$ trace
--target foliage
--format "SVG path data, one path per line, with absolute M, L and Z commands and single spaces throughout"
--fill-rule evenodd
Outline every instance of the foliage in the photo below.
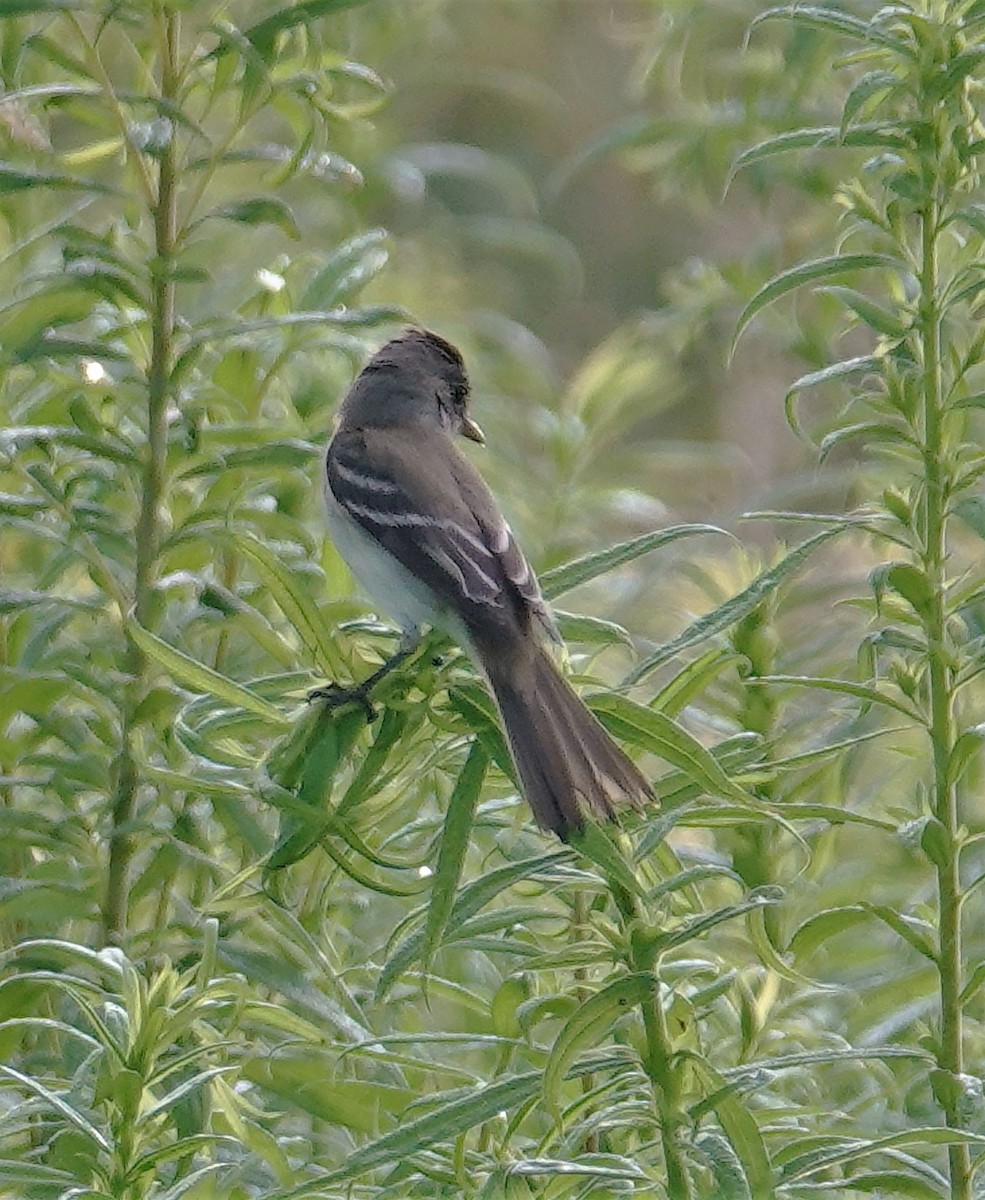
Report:
M 524 171 L 456 142 L 395 145 L 382 66 L 439 34 L 455 8 L 317 0 L 289 5 L 34 3 L 0 4 L 2 361 L 6 421 L 0 437 L 0 793 L 3 957 L 0 984 L 0 1196 L 103 1198 L 566 1196 L 971 1198 L 982 1157 L 980 865 L 981 518 L 980 149 L 982 5 L 917 2 L 882 10 L 677 3 L 626 26 L 638 59 L 630 84 L 643 113 L 579 147 L 544 187 L 567 193 L 606 155 L 655 180 L 664 203 L 731 180 L 731 195 L 798 198 L 797 231 L 670 278 L 665 309 L 625 319 L 580 362 L 563 388 L 531 330 L 463 300 L 469 246 L 517 256 L 564 289 L 580 265 Z M 561 846 L 537 836 L 518 797 L 490 699 L 462 654 L 436 635 L 376 690 L 374 715 L 305 703 L 313 683 L 368 675 L 395 636 L 359 604 L 309 502 L 331 408 L 365 352 L 405 318 L 392 295 L 415 314 L 453 308 L 478 379 L 478 400 L 523 394 L 501 429 L 511 503 L 539 519 L 531 544 L 559 616 L 587 702 L 652 775 L 660 807 Z M 806 529 L 787 544 L 740 548 L 712 524 L 649 518 L 680 468 L 681 447 L 654 449 L 655 416 L 688 392 L 687 364 L 720 337 L 729 286 L 745 291 L 736 338 L 762 337 L 807 365 L 786 396 L 789 422 L 864 500 L 841 514 L 758 503 L 770 529 Z M 440 288 L 411 261 L 389 264 L 408 178 L 445 181 L 442 248 L 421 240 Z M 489 211 L 469 213 L 449 199 L 462 178 L 480 181 Z M 494 81 L 516 105 L 547 102 L 516 73 Z M 548 11 L 503 3 L 535 36 Z M 796 320 L 775 316 L 796 294 Z

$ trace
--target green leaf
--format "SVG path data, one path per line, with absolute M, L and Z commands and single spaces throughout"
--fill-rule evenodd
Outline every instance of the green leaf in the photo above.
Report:
M 87 7 L 87 0 L 0 0 L 0 18 L 4 18 L 41 12 L 51 12 L 79 10 Z
M 505 1038 L 515 1038 L 520 1036 L 522 1029 L 518 1014 L 519 1008 L 530 998 L 531 988 L 525 976 L 510 976 L 503 981 L 496 990 L 490 1003 L 490 1012 L 493 1028 L 497 1036 Z
M 299 722 L 309 735 L 297 744 L 300 755 L 298 765 L 297 805 L 285 815 L 281 834 L 265 865 L 267 872 L 280 870 L 301 860 L 333 829 L 334 815 L 329 806 L 331 788 L 338 769 L 351 750 L 359 734 L 365 726 L 365 714 L 355 708 L 334 712 L 322 705 L 313 705 L 311 719 Z
M 589 705 L 609 729 L 622 740 L 655 754 L 683 772 L 709 794 L 723 797 L 744 804 L 755 802 L 752 797 L 730 779 L 717 759 L 692 735 L 663 712 L 640 704 L 613 692 L 588 697 Z
M 408 727 L 413 715 L 407 708 L 390 706 L 385 708 L 369 749 L 362 758 L 355 776 L 347 788 L 336 809 L 337 815 L 342 816 L 360 805 L 371 793 L 371 789 L 394 747 L 398 745 L 405 733 L 412 732 L 421 722 L 416 719 L 408 732 Z
M 870 253 L 836 254 L 805 262 L 784 271 L 774 277 L 758 291 L 746 305 L 738 318 L 730 349 L 731 355 L 747 326 L 758 313 L 781 297 L 809 283 L 839 275 L 852 274 L 864 270 L 882 268 L 897 272 L 899 268 L 899 261 L 889 255 Z
M 959 999 L 961 1004 L 964 1005 L 977 995 L 985 983 L 985 962 L 979 962 L 976 966 L 969 979 L 962 991 Z
M 292 468 L 302 471 L 310 471 L 316 463 L 318 449 L 313 444 L 294 438 L 270 439 L 265 437 L 260 445 L 252 445 L 239 449 L 223 448 L 219 454 L 209 456 L 204 462 L 195 458 L 187 465 L 181 467 L 178 473 L 184 477 L 219 475 L 231 470 L 249 468 L 263 468 L 269 471 L 276 468 Z M 262 431 L 254 430 L 253 437 L 261 436 Z
M 552 601 L 566 592 L 632 561 L 659 547 L 685 537 L 708 533 L 725 534 L 724 530 L 712 525 L 691 524 L 675 526 L 645 534 L 599 552 L 593 553 L 542 573 L 539 578 L 544 596 Z
M 402 1120 L 399 1126 L 351 1153 L 342 1166 L 319 1176 L 287 1192 L 276 1193 L 270 1200 L 299 1200 L 303 1196 L 323 1194 L 325 1188 L 356 1177 L 376 1167 L 389 1163 L 399 1163 L 438 1144 L 448 1145 L 465 1132 L 490 1120 L 503 1111 L 515 1111 L 536 1095 L 541 1083 L 541 1072 L 534 1071 L 502 1079 L 490 1085 L 469 1088 L 419 1118 Z
M 866 21 L 836 8 L 798 4 L 773 7 L 756 16 L 750 24 L 751 30 L 766 20 L 781 19 L 859 41 L 876 43 L 891 48 L 907 58 L 913 58 L 913 52 L 904 40 L 883 33 L 873 21 Z
M 450 933 L 508 888 L 521 880 L 533 877 L 552 866 L 571 862 L 571 852 L 567 850 L 530 857 L 488 872 L 458 892 L 445 931 Z M 377 1002 L 382 999 L 400 976 L 411 964 L 419 959 L 424 941 L 424 928 L 419 928 L 402 940 L 391 952 L 378 978 L 375 995 Z
M 629 895 L 646 900 L 646 890 L 637 876 L 632 863 L 618 844 L 620 837 L 611 824 L 600 825 L 588 820 L 582 829 L 574 829 L 569 836 L 569 844 L 598 867 L 604 877 L 614 889 L 622 889 Z
M 774 1195 L 772 1164 L 760 1129 L 748 1106 L 737 1092 L 736 1084 L 728 1080 L 705 1059 L 694 1055 L 688 1055 L 688 1061 L 704 1079 L 709 1093 L 700 1104 L 702 1112 L 714 1110 L 742 1168 L 743 1180 L 750 1200 L 773 1200 Z M 743 1194 L 736 1190 L 735 1196 Z
M 829 908 L 815 914 L 802 923 L 794 932 L 788 944 L 788 952 L 800 960 L 806 958 L 830 938 L 871 920 L 871 913 L 861 904 Z
M 881 580 L 883 585 L 893 590 L 907 602 L 921 618 L 926 618 L 930 614 L 935 603 L 935 592 L 930 582 L 922 571 L 913 564 L 902 562 L 888 564 Z
M 246 29 L 243 35 L 264 59 L 270 61 L 277 36 L 301 24 L 307 25 L 319 19 L 362 4 L 368 0 L 301 0 L 303 1 L 280 8 L 269 16 Z
M 475 742 L 453 788 L 448 804 L 435 873 L 433 879 L 421 953 L 423 969 L 427 971 L 434 953 L 440 944 L 452 912 L 470 838 L 474 813 L 481 791 L 489 760 L 480 743 Z
M 837 126 L 808 127 L 786 131 L 766 138 L 743 151 L 735 158 L 729 171 L 727 187 L 739 171 L 758 162 L 777 155 L 799 150 L 849 146 L 903 148 L 908 145 L 903 133 L 890 129 L 883 123 L 868 125 L 857 125 L 847 129 Z
M 892 1197 L 897 1200 L 945 1200 L 946 1193 L 936 1186 L 914 1174 L 900 1171 L 885 1170 L 872 1172 L 852 1172 L 847 1181 L 854 1192 L 873 1193 L 880 1197 Z
M 969 763 L 979 752 L 985 740 L 985 723 L 974 726 L 962 732 L 955 742 L 948 760 L 946 772 L 948 783 L 953 784 L 959 783 Z
M 935 931 L 931 923 L 898 912 L 889 905 L 864 902 L 863 907 L 874 915 L 922 955 L 932 962 L 937 963 L 937 952 L 934 943 Z
M 798 957 L 802 957 L 810 953 L 830 937 L 847 930 L 874 917 L 881 921 L 925 957 L 936 963 L 936 952 L 932 942 L 933 929 L 927 923 L 901 914 L 888 905 L 863 903 L 829 909 L 815 915 L 803 923 L 791 938 L 788 949 Z
M 855 115 L 869 104 L 873 100 L 882 100 L 899 86 L 900 80 L 892 71 L 877 70 L 865 74 L 853 84 L 842 106 L 841 129 L 843 133 L 847 131 Z
M 915 442 L 913 437 L 901 426 L 886 422 L 864 422 L 843 426 L 832 431 L 822 439 L 819 449 L 819 458 L 822 463 L 834 448 L 849 440 L 860 438 L 885 443 L 900 443 L 913 446 Z
M 684 923 L 659 936 L 658 946 L 661 953 L 692 941 L 704 935 L 718 925 L 761 910 L 768 905 L 779 903 L 784 899 L 783 890 L 776 885 L 764 885 L 753 890 L 739 903 L 722 907 L 703 914 Z
M 709 639 L 734 624 L 754 609 L 790 575 L 798 569 L 815 550 L 852 525 L 841 525 L 823 531 L 800 544 L 779 563 L 762 573 L 748 587 L 714 610 L 695 621 L 680 635 L 651 654 L 623 681 L 628 685 L 634 684 L 684 650 Z
M 649 971 L 620 977 L 603 987 L 578 1007 L 559 1032 L 552 1048 L 543 1076 L 542 1090 L 545 1103 L 558 1120 L 561 1106 L 559 1091 L 562 1082 L 579 1050 L 588 1046 L 596 1046 L 612 1026 L 655 990 L 657 983 L 655 978 Z
M 835 297 L 860 319 L 866 325 L 877 333 L 896 341 L 901 339 L 907 334 L 907 328 L 900 319 L 899 313 L 882 307 L 868 297 L 854 289 L 836 285 L 818 287 L 818 292 Z M 881 366 L 881 359 L 876 357 L 875 362 Z
M 100 184 L 89 178 L 76 177 L 61 173 L 42 171 L 0 162 L 0 195 L 8 194 L 45 188 L 60 190 L 80 190 L 104 195 L 112 193 L 114 189 Z M 5 14 L 0 9 L 0 18 Z
M 77 1183 L 76 1177 L 71 1173 L 39 1163 L 13 1160 L 0 1160 L 0 1184 L 26 1195 L 46 1195 L 49 1191 L 54 1196 L 78 1194 L 77 1189 L 71 1186 Z M 83 1193 L 79 1200 L 87 1200 Z
M 253 226 L 264 224 L 269 224 L 278 227 L 292 240 L 300 240 L 301 233 L 290 207 L 283 201 L 274 197 L 253 197 L 221 206 L 208 213 L 204 219 L 217 218 Z
M 963 522 L 981 538 L 985 540 L 985 495 L 966 496 L 955 505 L 954 512 Z M 983 407 L 985 407 L 985 395 L 978 397 L 971 397 L 976 401 L 980 400 Z
M 386 230 L 376 227 L 341 244 L 327 259 L 309 282 L 301 298 L 300 307 L 309 310 L 330 309 L 346 302 L 382 270 L 389 258 L 386 242 L 389 236 Z
M 600 1180 L 620 1180 L 642 1182 L 648 1178 L 638 1165 L 629 1159 L 611 1154 L 581 1154 L 575 1161 L 543 1158 L 514 1160 L 509 1167 L 509 1178 L 520 1177 L 530 1178 L 544 1176 L 551 1178 L 574 1176 Z
M 741 661 L 743 657 L 728 650 L 713 648 L 687 664 L 658 692 L 651 702 L 651 707 L 660 710 L 670 717 L 674 717 L 688 705 L 697 696 L 702 694 L 711 681 L 731 666 Z
M 922 718 L 916 710 L 902 702 L 891 697 L 871 686 L 854 683 L 850 681 L 807 676 L 779 675 L 756 677 L 748 682 L 755 684 L 769 684 L 797 686 L 844 694 L 864 701 L 866 705 L 875 704 L 885 706 L 901 713 L 917 723 L 922 723 Z
M 193 691 L 206 694 L 251 713 L 265 722 L 279 729 L 288 729 L 292 722 L 275 706 L 241 685 L 171 646 L 156 635 L 138 625 L 135 620 L 129 620 L 126 626 L 128 635 L 142 652 L 165 669 L 177 682 Z
M 149 1122 L 157 1115 L 164 1112 L 171 1112 L 178 1103 L 184 1098 L 219 1076 L 234 1071 L 239 1071 L 239 1063 L 209 1068 L 197 1073 L 185 1080 L 150 1106 L 140 1111 L 140 1123 Z M 161 1148 L 166 1152 L 167 1148 Z
M 0 1064 L 0 1074 L 34 1094 L 56 1113 L 107 1154 L 112 1150 L 106 1137 L 78 1110 L 69 1103 L 60 1095 L 39 1081 L 11 1067 Z
M 482 742 L 487 754 L 507 777 L 516 783 L 515 768 L 500 725 L 495 705 L 486 688 L 477 682 L 470 682 L 456 685 L 448 689 L 448 696 L 451 706 L 464 720 L 469 730 Z
M 596 646 L 621 645 L 632 646 L 632 637 L 625 628 L 615 623 L 591 616 L 560 611 L 554 608 L 553 613 L 558 630 L 565 642 Z
M 335 639 L 315 601 L 305 590 L 306 578 L 299 573 L 288 570 L 283 561 L 266 544 L 246 533 L 233 533 L 232 537 L 237 550 L 248 558 L 276 603 L 296 631 L 319 668 L 330 676 L 341 677 L 344 671 L 342 658 Z
M 824 368 L 806 374 L 797 379 L 788 389 L 785 398 L 785 406 L 788 422 L 793 430 L 799 434 L 799 425 L 792 415 L 791 402 L 796 396 L 805 391 L 832 381 L 872 371 L 881 371 L 881 359 L 874 355 L 863 355 L 836 363 Z
M 251 1082 L 257 1084 L 295 1111 L 300 1110 L 320 1120 L 371 1137 L 379 1128 L 382 1113 L 390 1120 L 399 1116 L 415 1096 L 409 1089 L 355 1078 L 334 1078 L 331 1062 L 322 1050 L 316 1047 L 288 1047 L 273 1054 L 247 1060 L 243 1065 L 243 1075 Z
M 880 1155 L 886 1151 L 906 1147 L 928 1148 L 962 1144 L 985 1148 L 985 1135 L 937 1126 L 912 1128 L 883 1137 L 853 1138 L 834 1148 L 822 1147 L 791 1160 L 785 1164 L 783 1174 L 785 1182 L 792 1183 L 820 1172 L 828 1172 L 835 1168 L 852 1164 Z

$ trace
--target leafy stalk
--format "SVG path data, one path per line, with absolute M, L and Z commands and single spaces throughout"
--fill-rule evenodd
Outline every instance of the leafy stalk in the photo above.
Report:
M 936 970 L 939 1007 L 932 1088 L 947 1127 L 963 1136 L 946 1141 L 950 1200 L 970 1200 L 972 1188 L 963 1012 L 964 953 L 960 859 L 964 838 L 959 807 L 963 747 L 978 740 L 958 702 L 962 660 L 978 653 L 956 615 L 950 589 L 957 541 L 948 535 L 956 498 L 977 478 L 980 459 L 968 435 L 965 405 L 969 374 L 981 366 L 985 341 L 978 332 L 983 230 L 979 206 L 968 201 L 980 184 L 977 161 L 982 145 L 976 105 L 981 86 L 983 17 L 980 5 L 919 1 L 879 10 L 867 23 L 828 7 L 768 11 L 761 19 L 783 17 L 868 43 L 864 74 L 849 91 L 840 128 L 842 145 L 885 146 L 890 137 L 898 152 L 868 161 L 869 177 L 841 185 L 839 199 L 849 215 L 849 238 L 876 252 L 835 256 L 856 275 L 859 267 L 887 269 L 889 304 L 846 288 L 821 288 L 844 303 L 852 322 L 868 326 L 877 352 L 864 360 L 850 359 L 800 379 L 788 393 L 858 378 L 853 365 L 861 361 L 873 374 L 866 385 L 853 384 L 853 400 L 821 444 L 823 450 L 862 430 L 872 443 L 908 449 L 896 457 L 903 486 L 886 490 L 877 512 L 900 531 L 892 541 L 906 550 L 905 561 L 883 564 L 871 576 L 885 643 L 895 655 L 893 670 L 929 740 L 930 777 L 925 806 L 918 792 L 914 809 L 920 848 L 936 879 L 936 939 L 918 936 L 911 919 L 882 904 L 874 908 L 904 940 L 930 957 Z M 744 309 L 739 328 L 784 291 L 825 278 L 830 258 L 787 270 L 762 287 Z M 761 144 L 752 156 L 832 143 L 821 131 L 806 130 Z M 977 595 L 979 564 L 969 563 L 965 595 Z M 887 624 L 890 611 L 908 628 L 905 633 Z M 862 658 L 876 665 L 878 650 L 863 647 Z
M 965 1125 L 960 1109 L 962 1089 L 956 1084 L 963 1073 L 964 1043 L 961 997 L 963 969 L 958 794 L 950 767 L 956 738 L 954 714 L 955 696 L 953 658 L 947 627 L 947 543 L 948 501 L 954 485 L 943 435 L 945 408 L 942 356 L 942 311 L 939 261 L 942 207 L 932 178 L 926 185 L 930 193 L 920 216 L 921 244 L 919 334 L 923 363 L 923 544 L 918 550 L 929 593 L 924 612 L 930 721 L 929 730 L 933 760 L 933 812 L 942 829 L 937 853 L 932 856 L 937 876 L 938 910 L 938 960 L 940 1003 L 940 1042 L 938 1062 L 947 1084 L 936 1089 L 948 1127 L 959 1129 Z M 971 1195 L 970 1153 L 967 1144 L 957 1142 L 948 1148 L 952 1200 L 968 1200 Z M 938 143 L 934 161 L 939 160 L 942 148 Z
M 146 384 L 146 442 L 141 484 L 140 508 L 136 526 L 136 562 L 134 584 L 134 611 L 137 624 L 145 629 L 152 625 L 155 575 L 161 537 L 161 511 L 165 496 L 168 412 L 175 347 L 175 277 L 178 172 L 173 128 L 159 152 L 157 187 L 153 198 L 154 258 L 151 269 L 151 351 Z M 128 707 L 123 716 L 123 746 L 118 762 L 115 794 L 111 814 L 112 825 L 103 916 L 103 936 L 107 942 L 120 940 L 126 924 L 129 865 L 133 850 L 128 827 L 133 817 L 138 780 L 134 749 L 136 710 L 146 690 L 146 656 L 132 639 L 128 648 L 128 672 L 132 676 Z M 161 60 L 160 96 L 165 104 L 177 102 L 179 14 L 164 7 L 157 12 Z
M 683 1110 L 680 1068 L 673 1058 L 673 1049 L 659 992 L 657 969 L 659 957 L 660 933 L 646 924 L 639 900 L 615 880 L 610 878 L 609 884 L 614 901 L 623 919 L 628 947 L 627 964 L 634 975 L 649 976 L 653 983 L 644 990 L 639 1000 L 645 1040 L 643 1066 L 652 1086 L 664 1160 L 669 1200 L 691 1200 L 693 1194 L 690 1174 L 687 1168 L 684 1150 L 685 1115 Z

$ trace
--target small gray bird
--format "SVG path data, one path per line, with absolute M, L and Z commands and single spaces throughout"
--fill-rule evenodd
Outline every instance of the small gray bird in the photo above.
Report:
M 613 741 L 561 675 L 544 643 L 561 639 L 538 584 L 486 484 L 452 439 L 457 434 L 482 444 L 484 435 L 467 413 L 469 386 L 460 352 L 432 331 L 412 330 L 383 346 L 363 368 L 341 405 L 326 453 L 326 496 L 331 537 L 356 578 L 401 627 L 404 658 L 426 624 L 455 637 L 483 673 L 496 700 L 521 785 L 539 826 L 566 841 L 590 817 L 613 820 L 620 805 L 639 806 L 653 794 L 639 770 Z

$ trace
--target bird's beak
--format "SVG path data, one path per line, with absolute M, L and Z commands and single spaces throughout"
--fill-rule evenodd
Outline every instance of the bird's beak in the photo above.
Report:
M 480 426 L 469 417 L 463 416 L 461 431 L 463 436 L 481 445 L 485 445 L 485 437 Z

